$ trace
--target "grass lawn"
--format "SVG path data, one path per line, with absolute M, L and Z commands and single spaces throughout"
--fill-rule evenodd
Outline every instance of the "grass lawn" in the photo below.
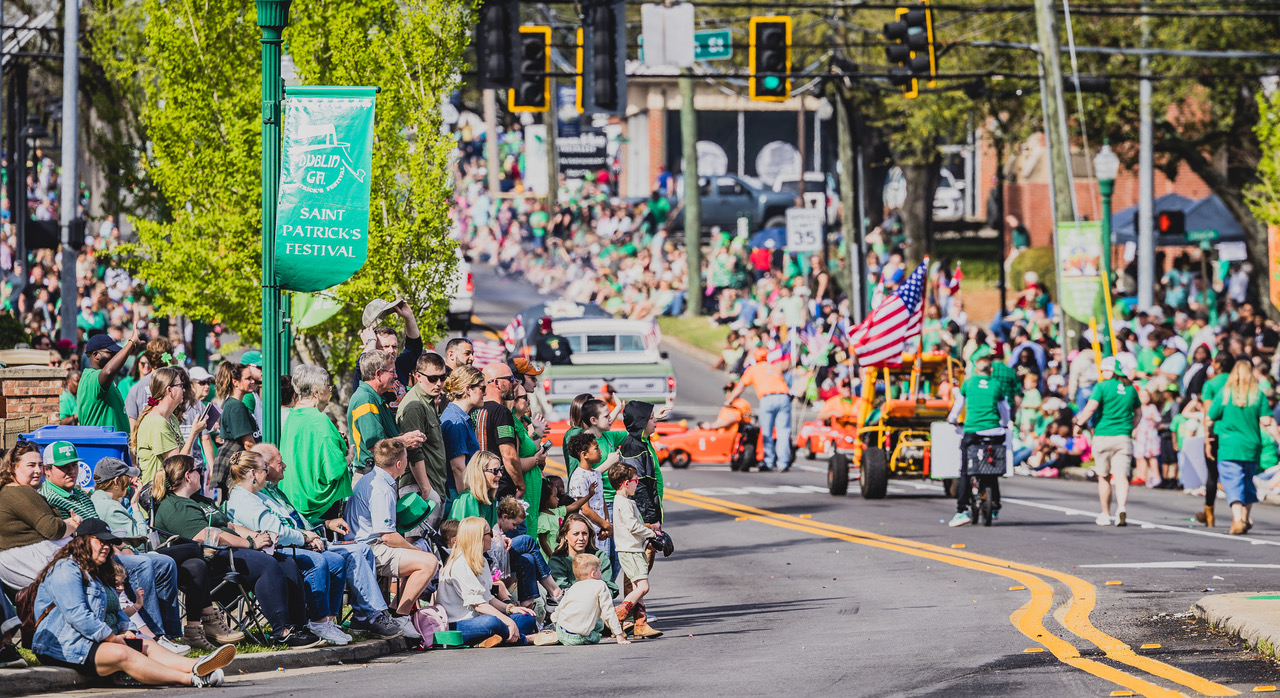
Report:
M 685 316 L 675 317 L 662 316 L 657 320 L 664 336 L 671 336 L 682 340 L 692 345 L 717 355 L 724 349 L 729 330 L 727 326 L 721 325 L 711 325 L 706 317 L 689 318 Z

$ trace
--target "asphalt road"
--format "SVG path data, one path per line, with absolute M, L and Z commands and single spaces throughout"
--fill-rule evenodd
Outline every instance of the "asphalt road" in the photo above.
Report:
M 1280 539 L 1280 508 L 1260 505 L 1252 535 L 1235 538 L 1190 522 L 1199 500 L 1179 493 L 1138 489 L 1132 495 L 1128 528 L 1096 526 L 1096 485 L 1017 477 L 1003 481 L 1004 509 L 996 526 L 952 529 L 942 524 L 955 510 L 934 482 L 892 481 L 887 499 L 864 502 L 856 493 L 836 499 L 824 491 L 824 464 L 800 459 L 791 473 L 731 473 L 725 465 L 667 471 L 667 524 L 678 550 L 655 566 L 649 607 L 665 637 L 624 646 L 507 648 L 411 653 L 361 665 L 237 677 L 219 695 L 682 695 L 907 695 L 986 696 L 1233 695 L 1280 682 L 1280 668 L 1189 617 L 1188 607 L 1206 593 L 1274 590 Z M 477 281 L 481 317 L 497 308 L 525 304 L 524 289 Z M 680 380 L 713 386 L 713 392 L 684 392 L 708 407 L 718 400 L 719 375 L 700 367 Z

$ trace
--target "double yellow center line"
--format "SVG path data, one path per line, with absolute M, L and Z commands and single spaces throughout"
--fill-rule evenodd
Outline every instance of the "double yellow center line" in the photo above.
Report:
M 959 567 L 1006 577 L 1025 587 L 1032 598 L 1009 617 L 1012 624 L 1027 637 L 1040 644 L 1062 662 L 1144 696 L 1175 698 L 1183 694 L 1156 684 L 1146 678 L 1082 656 L 1073 644 L 1049 631 L 1043 621 L 1051 613 L 1054 597 L 1052 588 L 1045 578 L 1063 583 L 1068 590 L 1062 625 L 1075 635 L 1100 649 L 1109 660 L 1207 696 L 1239 695 L 1233 689 L 1134 652 L 1127 644 L 1095 627 L 1089 619 L 1096 602 L 1096 591 L 1092 584 L 1078 577 L 1053 570 L 982 555 L 815 521 L 679 490 L 666 489 L 665 500 L 782 528 L 804 532 L 940 562 Z

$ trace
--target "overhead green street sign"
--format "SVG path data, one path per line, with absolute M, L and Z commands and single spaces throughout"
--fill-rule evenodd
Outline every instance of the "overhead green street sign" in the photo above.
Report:
M 284 290 L 310 292 L 322 290 L 346 281 L 366 263 L 368 244 L 370 180 L 376 87 L 289 87 L 283 106 L 282 162 L 276 224 L 276 283 Z
M 694 33 L 695 47 L 694 60 L 720 60 L 732 58 L 732 44 L 730 30 L 714 30 L 712 31 L 702 31 Z
M 1213 229 L 1207 230 L 1187 230 L 1185 234 L 1187 242 L 1217 242 L 1220 238 L 1219 230 Z

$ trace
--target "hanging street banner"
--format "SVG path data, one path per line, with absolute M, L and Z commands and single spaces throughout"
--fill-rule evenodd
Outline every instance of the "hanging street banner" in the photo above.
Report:
M 376 87 L 301 86 L 288 88 L 283 105 L 282 163 L 275 235 L 276 282 L 283 290 L 309 292 L 324 290 L 347 280 L 366 263 L 368 245 L 370 180 Z
M 1268 240 L 1269 256 L 1268 265 L 1270 300 L 1276 308 L 1280 310 L 1280 228 L 1275 225 L 1268 225 Z
M 1100 326 L 1105 313 L 1110 311 L 1104 308 L 1101 267 L 1102 259 L 1102 234 L 1100 221 L 1079 222 L 1058 222 L 1057 238 L 1058 286 L 1061 307 L 1067 315 L 1083 323 L 1088 323 L 1091 318 L 1097 318 Z

